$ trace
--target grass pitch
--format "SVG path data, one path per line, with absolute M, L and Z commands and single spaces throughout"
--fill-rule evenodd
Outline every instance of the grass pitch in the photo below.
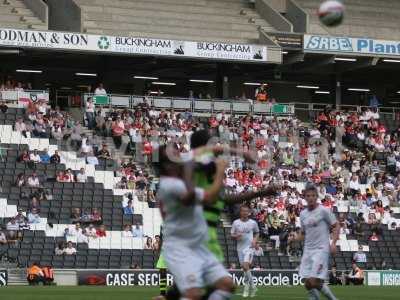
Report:
M 88 287 L 84 286 L 72 287 L 27 287 L 9 286 L 0 288 L 0 299 L 9 300 L 149 300 L 154 296 L 158 294 L 158 288 L 138 287 Z M 332 289 L 339 300 L 396 300 L 400 299 L 400 287 L 356 287 L 350 286 L 348 287 L 333 287 Z M 307 300 L 307 295 L 302 287 L 272 287 L 259 289 L 256 297 L 247 299 L 260 300 L 289 300 L 302 299 Z M 242 290 L 239 288 L 234 298 L 234 300 L 243 299 L 238 293 Z

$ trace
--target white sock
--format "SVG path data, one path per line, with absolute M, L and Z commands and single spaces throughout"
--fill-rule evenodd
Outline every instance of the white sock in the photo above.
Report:
M 247 282 L 251 288 L 254 288 L 253 276 L 252 275 L 251 270 L 249 270 L 245 272 L 247 278 Z
M 216 290 L 209 296 L 208 300 L 229 300 L 232 296 L 233 295 L 229 292 L 221 290 Z
M 326 296 L 329 300 L 337 300 L 337 299 L 332 292 L 326 283 L 325 282 L 322 286 L 321 290 L 320 290 L 322 294 Z
M 318 300 L 320 299 L 319 295 L 319 291 L 316 289 L 312 289 L 308 291 L 309 296 L 309 300 Z

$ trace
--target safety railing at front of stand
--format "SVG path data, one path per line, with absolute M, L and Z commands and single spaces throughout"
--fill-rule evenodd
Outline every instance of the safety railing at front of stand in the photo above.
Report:
M 233 100 L 211 99 L 180 98 L 176 97 L 149 96 L 125 95 L 120 95 L 112 94 L 104 95 L 84 94 L 83 98 L 86 104 L 87 98 L 92 98 L 97 106 L 127 108 L 133 108 L 137 105 L 144 102 L 144 98 L 151 105 L 159 109 L 173 109 L 179 111 L 189 110 L 194 113 L 213 113 L 224 112 L 234 114 L 245 114 L 249 113 L 279 115 L 292 115 L 294 112 L 294 107 L 292 104 L 280 103 L 275 104 L 255 102 L 251 100 Z
M 277 103 L 275 104 L 258 102 L 251 100 L 236 100 L 184 98 L 174 97 L 152 96 L 126 95 L 114 94 L 102 95 L 84 94 L 84 98 L 85 102 L 91 96 L 94 100 L 97 106 L 133 108 L 145 100 L 151 105 L 159 109 L 174 109 L 178 111 L 188 110 L 195 113 L 203 113 L 208 114 L 222 112 L 237 114 L 245 114 L 250 113 L 268 115 L 291 115 L 299 113 L 303 113 L 314 114 L 322 111 L 329 106 L 338 110 L 353 112 L 361 112 L 365 109 L 369 108 L 368 106 L 350 105 L 346 104 L 338 105 L 326 103 L 295 102 L 285 103 Z M 380 107 L 378 109 L 380 115 L 388 119 L 396 120 L 400 120 L 400 107 Z
M 40 100 L 48 102 L 49 100 L 49 92 L 45 90 L 26 90 L 22 91 L 6 90 L 0 90 L 0 101 L 14 102 L 18 104 L 18 106 L 22 106 L 20 107 L 26 106 L 27 103 L 32 102 L 38 101 Z

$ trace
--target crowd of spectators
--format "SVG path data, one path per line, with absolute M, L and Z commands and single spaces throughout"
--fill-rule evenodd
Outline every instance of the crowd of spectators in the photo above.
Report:
M 153 150 L 172 140 L 182 153 L 190 151 L 189 140 L 192 131 L 206 127 L 218 139 L 217 143 L 237 147 L 255 152 L 257 164 L 249 164 L 236 157 L 232 158 L 231 164 L 226 173 L 225 183 L 227 191 L 236 193 L 259 189 L 273 183 L 280 185 L 277 195 L 254 200 L 250 204 L 253 218 L 257 220 L 263 236 L 269 240 L 269 245 L 283 255 L 301 256 L 301 245 L 295 239 L 299 226 L 299 214 L 306 204 L 301 192 L 305 184 L 312 182 L 319 187 L 319 203 L 337 213 L 343 235 L 356 235 L 360 240 L 379 241 L 382 225 L 391 230 L 399 230 L 400 222 L 395 213 L 400 201 L 400 150 L 399 129 L 391 131 L 382 123 L 376 107 L 364 108 L 357 112 L 338 111 L 328 107 L 316 115 L 314 121 L 304 124 L 294 116 L 282 118 L 266 116 L 235 116 L 222 112 L 203 118 L 195 117 L 190 111 L 156 110 L 145 97 L 134 110 L 97 108 L 90 98 L 85 105 L 85 121 L 87 126 L 94 130 L 94 135 L 101 138 L 112 137 L 117 150 L 126 145 L 126 153 L 134 155 L 134 159 L 122 163 L 114 176 L 121 178 L 114 188 L 135 190 L 139 201 L 148 201 L 150 206 L 156 203 L 151 175 L 142 166 L 151 162 Z M 27 120 L 19 119 L 14 128 L 23 134 L 58 139 L 70 139 L 80 155 L 86 158 L 87 163 L 97 165 L 100 160 L 113 160 L 112 154 L 106 145 L 84 135 L 81 122 L 73 120 L 68 114 L 39 102 L 27 107 Z M 20 161 L 35 163 L 60 163 L 59 157 L 34 151 L 24 153 L 19 157 Z M 57 173 L 57 182 L 86 181 L 84 169 L 77 173 L 69 170 Z M 17 185 L 40 186 L 40 182 L 33 174 L 26 179 L 23 174 L 17 181 Z M 125 215 L 134 215 L 134 198 L 129 197 L 121 204 Z M 364 237 L 363 224 L 371 225 L 373 229 L 372 235 Z M 148 239 L 145 244 L 146 249 L 154 249 L 153 242 Z M 124 228 L 122 233 L 129 235 L 134 229 Z M 105 94 L 104 87 L 99 87 L 98 95 Z M 75 219 L 76 224 L 85 223 L 80 219 Z M 355 214 L 350 213 L 350 206 Z M 90 226 L 81 230 L 85 232 Z

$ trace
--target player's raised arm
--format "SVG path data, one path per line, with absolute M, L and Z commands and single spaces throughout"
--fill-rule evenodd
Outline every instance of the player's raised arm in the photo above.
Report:
M 250 192 L 234 194 L 228 194 L 223 197 L 223 199 L 226 203 L 231 204 L 241 203 L 244 202 L 257 198 L 275 195 L 277 191 L 278 187 L 274 185 L 271 185 L 264 189 L 254 192 Z

